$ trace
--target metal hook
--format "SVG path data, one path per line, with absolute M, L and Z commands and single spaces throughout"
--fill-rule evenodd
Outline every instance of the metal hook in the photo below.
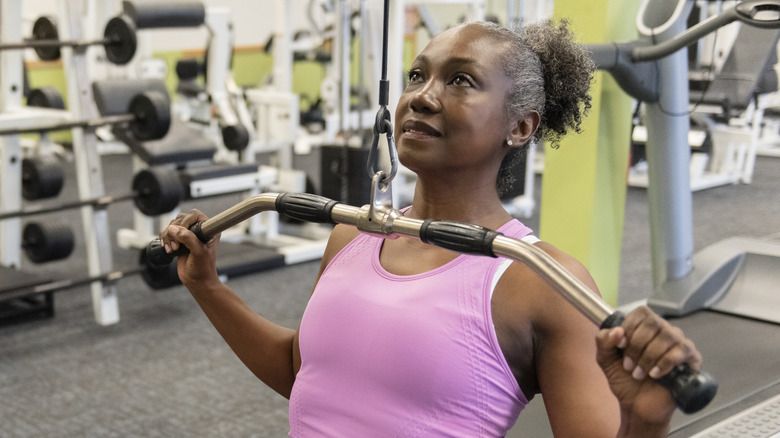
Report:
M 378 167 L 378 145 L 380 135 L 385 134 L 387 141 L 391 168 L 388 174 L 383 172 L 383 177 L 381 181 L 383 185 L 389 185 L 397 173 L 398 163 L 397 153 L 393 137 L 393 127 L 390 118 L 390 113 L 386 106 L 381 106 L 377 114 L 374 126 L 372 144 L 369 153 L 367 168 L 369 177 L 373 179 L 376 174 L 382 172 Z

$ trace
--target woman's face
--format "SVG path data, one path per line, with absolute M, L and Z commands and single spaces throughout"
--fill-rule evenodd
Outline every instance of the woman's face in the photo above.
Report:
M 504 71 L 501 58 L 505 47 L 489 37 L 481 27 L 467 25 L 445 31 L 432 40 L 415 60 L 409 72 L 409 82 L 400 99 L 396 110 L 395 135 L 400 161 L 411 170 L 419 173 L 425 170 L 467 172 L 489 172 L 494 180 L 506 149 L 503 145 L 513 128 L 505 112 L 505 97 L 512 83 Z

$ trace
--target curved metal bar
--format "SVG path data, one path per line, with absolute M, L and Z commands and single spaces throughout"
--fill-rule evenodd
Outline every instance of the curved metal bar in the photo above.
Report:
M 433 223 L 441 223 L 446 221 L 426 221 L 404 217 L 401 212 L 381 204 L 356 207 L 332 201 L 315 195 L 288 193 L 264 193 L 247 199 L 200 223 L 201 238 L 207 240 L 211 237 L 238 224 L 260 212 L 283 209 L 285 214 L 294 218 L 317 222 L 327 222 L 352 225 L 364 232 L 385 236 L 403 236 L 420 239 L 422 229 Z M 615 311 L 596 294 L 543 250 L 525 242 L 498 234 L 492 239 L 490 249 L 492 255 L 506 257 L 526 265 L 547 282 L 595 324 L 600 325 Z M 480 227 L 472 226 L 464 230 L 457 230 L 463 240 L 478 239 L 477 233 L 489 231 Z M 430 244 L 452 249 L 447 236 L 424 236 Z M 483 247 L 472 246 L 462 252 L 484 254 Z M 447 222 L 448 229 L 452 229 L 458 223 Z
M 656 44 L 649 46 L 640 46 L 633 48 L 629 55 L 629 59 L 633 62 L 654 61 L 667 56 L 679 50 L 692 44 L 702 37 L 718 29 L 739 19 L 740 18 L 733 7 L 718 15 L 712 17 L 693 26 L 686 31 L 672 39 Z
M 686 31 L 676 37 L 661 43 L 650 46 L 636 47 L 631 51 L 629 57 L 632 62 L 653 61 L 669 55 L 682 48 L 690 45 L 705 35 L 735 21 L 740 21 L 748 25 L 763 28 L 780 28 L 780 0 L 747 0 L 693 26 Z
M 623 315 L 613 309 L 578 279 L 544 251 L 531 244 L 505 236 L 487 228 L 461 222 L 407 218 L 388 204 L 379 201 L 359 208 L 340 203 L 320 196 L 302 193 L 286 193 L 282 194 L 262 194 L 248 199 L 192 227 L 200 239 L 206 241 L 211 237 L 262 211 L 275 210 L 292 218 L 313 222 L 345 224 L 355 226 L 361 231 L 384 236 L 393 236 L 401 235 L 419 239 L 423 242 L 464 253 L 492 256 L 503 256 L 524 264 L 549 284 L 587 318 L 602 328 L 615 327 L 622 323 Z M 668 389 L 677 406 L 686 413 L 696 412 L 708 404 L 717 392 L 717 383 L 706 373 L 693 370 L 686 364 L 682 364 L 668 374 L 655 381 Z M 166 254 L 156 238 L 147 248 L 147 261 L 164 262 Z M 374 178 L 375 190 L 379 185 L 383 175 L 380 171 Z

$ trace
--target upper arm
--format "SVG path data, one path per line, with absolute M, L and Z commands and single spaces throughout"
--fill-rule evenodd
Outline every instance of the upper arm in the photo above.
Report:
M 538 381 L 553 431 L 557 437 L 615 436 L 620 422 L 618 403 L 608 386 L 606 377 L 596 361 L 596 335 L 598 328 L 546 283 L 540 289 L 535 314 L 533 325 L 538 341 L 535 348 L 535 358 Z M 540 242 L 540 246 L 596 293 L 597 287 L 588 272 L 579 262 L 548 244 Z

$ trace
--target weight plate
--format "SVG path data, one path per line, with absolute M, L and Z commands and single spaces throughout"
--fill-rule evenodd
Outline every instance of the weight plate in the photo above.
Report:
M 128 110 L 129 113 L 134 115 L 134 119 L 130 124 L 130 129 L 135 138 L 142 141 L 153 140 L 163 138 L 167 133 L 170 127 L 171 120 L 169 104 L 167 97 L 161 91 L 147 91 L 134 97 L 131 101 Z
M 40 223 L 31 222 L 26 225 L 23 230 L 22 241 L 22 246 L 27 256 L 35 264 L 67 258 L 72 252 L 74 248 L 74 233 L 67 224 L 58 222 Z
M 139 263 L 143 268 L 141 275 L 146 284 L 153 289 L 162 289 L 181 284 L 181 282 L 178 276 L 177 267 L 177 263 L 171 263 L 160 267 L 154 266 L 147 262 L 146 248 L 142 248 L 140 251 Z
M 25 200 L 35 200 L 56 197 L 60 192 L 64 184 L 64 172 L 59 162 L 55 156 L 49 155 L 43 155 L 33 158 L 24 158 L 22 162 L 22 194 Z
M 189 58 L 185 59 L 177 60 L 176 67 L 176 73 L 179 80 L 186 81 L 192 81 L 197 79 L 198 75 L 202 72 L 203 68 L 199 61 L 195 58 Z
M 105 51 L 107 59 L 111 62 L 118 65 L 124 65 L 130 62 L 134 57 L 137 47 L 136 27 L 132 19 L 125 14 L 121 14 L 112 18 L 108 21 L 104 31 L 104 37 L 107 41 L 105 45 Z
M 155 216 L 169 212 L 176 208 L 183 196 L 183 192 L 181 182 L 176 171 L 166 167 L 150 167 L 137 173 L 132 182 L 132 189 L 135 194 L 135 204 L 139 211 L 148 216 Z
M 241 125 L 231 125 L 229 126 L 224 126 L 221 131 L 222 133 L 223 142 L 228 149 L 232 151 L 241 151 L 245 149 L 249 143 L 249 134 L 246 128 Z
M 59 39 L 56 17 L 50 16 L 41 16 L 34 23 L 32 31 L 32 36 L 33 40 L 38 41 L 44 40 L 49 41 L 58 41 Z M 48 61 L 52 61 L 60 59 L 61 55 L 60 47 L 37 47 L 34 49 L 37 55 L 41 60 Z
M 54 86 L 42 86 L 44 87 L 34 89 L 29 92 L 27 96 L 27 107 L 36 107 L 56 109 L 65 109 L 65 105 L 63 97 L 59 91 Z

